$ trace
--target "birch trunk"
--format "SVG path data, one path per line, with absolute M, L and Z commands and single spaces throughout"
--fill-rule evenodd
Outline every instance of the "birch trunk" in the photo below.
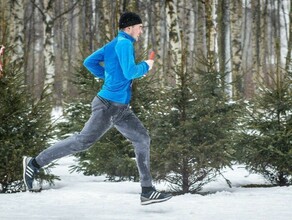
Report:
M 232 84 L 233 80 L 232 63 L 231 50 L 232 45 L 231 44 L 231 40 L 230 21 L 230 15 L 229 10 L 230 10 L 228 5 L 230 4 L 229 0 L 226 0 L 226 5 L 227 3 L 226 10 L 225 18 L 226 24 L 225 43 L 226 53 L 225 60 L 226 66 L 225 71 L 227 74 L 225 78 L 225 81 L 227 84 L 225 88 L 226 90 L 226 92 L 229 98 L 232 99 L 233 95 L 233 88 Z
M 218 12 L 219 16 L 219 27 L 219 36 L 218 38 L 220 43 L 217 44 L 220 46 L 218 53 L 219 51 L 219 56 L 220 72 L 224 74 L 224 82 L 222 82 L 222 86 L 224 89 L 227 95 L 231 100 L 232 98 L 232 70 L 231 49 L 231 40 L 230 27 L 229 0 L 223 0 L 218 3 L 219 8 Z
M 143 27 L 144 25 L 143 31 L 144 29 L 143 37 L 144 39 L 143 44 L 144 50 L 148 48 L 149 44 L 151 30 L 152 26 L 151 19 L 150 20 L 151 16 L 151 12 L 150 9 L 152 8 L 148 7 L 146 11 L 145 16 L 144 15 L 145 19 L 143 21 Z M 146 0 L 145 3 L 148 5 L 150 5 L 150 0 Z
M 189 13 L 188 18 L 187 20 L 189 25 L 189 32 L 187 35 L 187 47 L 189 48 L 189 52 L 187 60 L 187 66 L 191 67 L 190 68 L 190 70 L 194 69 L 194 59 L 195 47 L 196 37 L 195 32 L 197 24 L 196 18 L 195 16 L 195 12 L 197 12 L 195 5 L 197 5 L 197 3 L 194 3 L 187 1 L 186 5 L 189 10 L 188 9 Z
M 44 27 L 44 37 L 45 35 L 44 44 L 44 54 L 46 73 L 44 84 L 44 87 L 49 94 L 53 92 L 53 86 L 52 88 L 55 78 L 55 65 L 54 38 L 54 34 L 53 23 L 54 25 L 53 16 L 53 1 L 51 0 L 45 0 L 43 1 L 44 5 L 43 17 Z M 39 0 L 39 4 L 41 4 L 42 0 Z
M 286 63 L 285 67 L 286 71 L 290 71 L 291 73 L 292 69 L 292 62 L 291 58 L 292 54 L 292 0 L 290 0 L 289 15 L 288 32 L 288 41 L 287 50 Z
M 182 64 L 182 58 L 181 45 L 182 45 L 180 32 L 178 18 L 177 1 L 175 0 L 167 0 L 166 3 L 166 12 L 167 20 L 166 18 L 167 26 L 167 35 L 169 50 L 169 55 L 170 69 L 174 71 L 176 75 L 175 82 L 174 81 L 175 85 L 178 82 L 177 75 L 180 71 L 179 70 Z
M 158 30 L 157 32 L 160 34 L 158 34 L 159 38 L 158 43 L 159 47 L 157 52 L 159 59 L 157 59 L 158 61 L 158 63 L 161 68 L 160 74 L 159 75 L 161 87 L 162 85 L 163 87 L 166 85 L 167 71 L 167 62 L 163 62 L 166 60 L 167 60 L 167 41 L 168 39 L 166 22 L 163 22 L 163 20 L 166 20 L 165 2 L 166 1 L 162 0 L 158 3 L 156 3 L 156 7 L 159 14 L 159 17 L 157 22 Z
M 255 22 L 253 29 L 255 39 L 254 46 L 255 44 L 254 57 L 254 63 L 257 75 L 256 80 L 257 78 L 257 82 L 261 82 L 262 80 L 261 81 L 263 74 L 263 52 L 264 44 L 263 44 L 265 37 L 262 30 L 263 30 L 264 25 L 262 22 L 262 7 L 261 0 L 258 0 L 253 2 L 255 13 L 254 20 L 254 24 Z
M 279 31 L 279 37 L 281 42 L 280 47 L 281 45 L 281 67 L 284 68 L 285 68 L 286 59 L 288 50 L 289 32 L 289 13 L 290 5 L 288 1 L 279 1 L 278 5 L 279 9 L 279 26 L 280 24 Z
M 211 18 L 210 35 L 210 50 L 208 51 L 212 51 L 214 55 L 214 59 L 217 56 L 218 52 L 218 36 L 217 29 L 218 31 L 217 22 L 217 17 L 218 15 L 216 9 L 218 4 L 217 0 L 211 0 Z M 219 69 L 219 62 L 218 64 L 217 69 Z
M 111 33 L 110 35 L 111 31 L 110 24 L 111 23 L 110 10 L 107 5 L 108 3 L 105 1 L 102 2 L 103 10 L 104 10 L 103 12 L 102 21 L 104 29 L 105 39 L 105 41 L 109 41 L 111 38 Z
M 16 0 L 18 1 L 14 1 L 10 2 L 11 6 L 12 17 L 13 19 L 11 23 L 12 27 L 9 29 L 11 29 L 10 33 L 11 33 L 10 37 L 12 37 L 11 41 L 12 43 L 14 56 L 13 54 L 11 61 L 12 62 L 16 60 L 23 60 L 24 56 L 24 48 L 23 50 L 24 43 L 24 12 L 24 1 L 20 0 Z
M 242 1 L 231 1 L 230 4 L 231 10 L 232 12 L 230 16 L 231 17 L 231 21 L 230 26 L 231 24 L 232 45 L 232 63 L 233 77 L 235 82 L 236 82 L 234 91 L 234 95 L 236 95 L 240 96 L 243 92 L 243 87 L 241 82 L 242 76 L 241 70 L 242 60 L 241 61 L 242 53 L 241 41 L 242 31 L 242 15 L 243 13 L 242 6 L 243 8 Z

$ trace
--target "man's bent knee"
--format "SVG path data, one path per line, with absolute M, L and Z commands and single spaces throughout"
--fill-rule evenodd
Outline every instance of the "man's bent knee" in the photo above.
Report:
M 85 137 L 79 134 L 77 134 L 73 137 L 75 140 L 75 144 L 76 145 L 72 146 L 72 150 L 75 152 L 80 152 L 86 150 L 92 146 L 94 144 L 95 140 L 94 138 L 94 140 L 90 138 Z

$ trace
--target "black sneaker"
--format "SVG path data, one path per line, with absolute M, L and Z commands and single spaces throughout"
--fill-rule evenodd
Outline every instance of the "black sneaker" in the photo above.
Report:
M 163 202 L 168 200 L 173 196 L 170 194 L 168 194 L 156 191 L 157 190 L 153 187 L 151 187 L 149 188 L 151 189 L 146 192 L 142 192 L 141 195 L 141 205 L 147 205 L 149 204 Z
M 33 188 L 33 183 L 35 175 L 39 172 L 39 169 L 37 168 L 32 164 L 33 158 L 24 156 L 26 157 L 23 157 L 23 178 L 25 185 L 27 189 L 27 190 L 32 191 L 37 190 Z

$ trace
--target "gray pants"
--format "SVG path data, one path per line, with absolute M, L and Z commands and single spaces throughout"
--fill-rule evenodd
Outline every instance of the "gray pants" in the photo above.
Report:
M 86 150 L 87 149 L 104 135 L 110 128 L 114 127 L 126 138 L 133 144 L 135 150 L 136 160 L 139 172 L 141 185 L 143 187 L 147 187 L 152 186 L 152 180 L 150 172 L 150 138 L 147 131 L 141 122 L 127 105 L 115 103 L 98 97 L 95 97 L 92 102 L 92 113 L 81 132 L 70 137 L 64 140 L 60 141 L 43 151 L 35 158 L 37 163 L 42 167 L 48 164 L 54 160 L 62 157 Z

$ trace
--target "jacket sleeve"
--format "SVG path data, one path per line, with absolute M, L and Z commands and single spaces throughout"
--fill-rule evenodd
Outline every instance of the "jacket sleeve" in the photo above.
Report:
M 126 40 L 122 40 L 116 45 L 115 50 L 118 57 L 118 59 L 124 75 L 126 79 L 130 80 L 142 77 L 144 75 L 148 72 L 149 68 L 148 64 L 144 61 L 141 62 L 137 64 L 135 62 L 134 53 L 134 49 L 133 45 L 130 41 Z
M 105 71 L 104 67 L 99 64 L 104 61 L 104 48 L 100 48 L 89 56 L 84 60 L 83 65 L 96 77 L 103 79 L 105 78 Z

